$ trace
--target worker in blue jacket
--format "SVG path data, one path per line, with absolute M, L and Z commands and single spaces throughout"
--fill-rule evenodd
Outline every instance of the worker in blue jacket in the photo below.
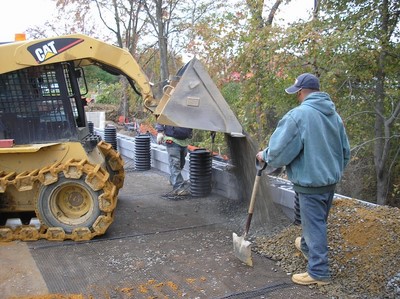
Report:
M 277 168 L 286 166 L 288 178 L 293 184 L 293 188 L 299 195 L 302 236 L 295 239 L 296 247 L 308 261 L 307 272 L 293 275 L 292 280 L 296 284 L 307 285 L 314 284 L 321 285 L 328 284 L 331 279 L 328 261 L 327 226 L 327 221 L 334 195 L 335 187 L 340 180 L 344 170 L 350 159 L 350 146 L 342 120 L 336 111 L 335 106 L 328 94 L 320 91 L 319 79 L 311 73 L 304 73 L 297 78 L 294 84 L 285 90 L 289 94 L 296 94 L 300 105 L 290 111 L 280 120 L 276 129 L 270 138 L 268 147 L 264 150 L 257 153 L 256 158 L 261 161 L 266 161 L 268 165 Z

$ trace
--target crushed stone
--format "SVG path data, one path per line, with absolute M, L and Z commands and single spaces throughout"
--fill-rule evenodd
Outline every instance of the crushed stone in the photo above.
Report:
M 328 220 L 328 235 L 329 257 L 332 280 L 331 284 L 322 287 L 310 286 L 310 288 L 318 288 L 320 292 L 332 298 L 400 298 L 400 209 L 394 207 L 373 205 L 352 199 L 336 199 L 333 204 Z M 301 235 L 301 226 L 291 224 L 273 235 L 256 237 L 253 250 L 273 260 L 290 275 L 306 271 L 307 263 L 300 252 L 295 249 L 294 242 L 295 238 Z

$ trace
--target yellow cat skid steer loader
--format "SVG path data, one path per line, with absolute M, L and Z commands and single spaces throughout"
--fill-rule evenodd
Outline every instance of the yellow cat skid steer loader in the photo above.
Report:
M 125 175 L 123 160 L 119 153 L 97 135 L 90 132 L 85 116 L 83 96 L 87 89 L 84 73 L 85 66 L 95 65 L 113 74 L 125 76 L 134 90 L 142 96 L 144 107 L 153 113 L 159 123 L 242 136 L 242 129 L 235 116 L 204 68 L 197 59 L 193 59 L 180 70 L 170 85 L 166 86 L 162 98 L 158 100 L 153 97 L 149 81 L 139 65 L 128 51 L 80 34 L 43 39 L 0 44 L 0 237 L 0 241 L 22 240 L 31 241 L 40 239 L 55 240 L 89 240 L 96 236 L 104 234 L 113 221 L 119 189 L 123 187 Z M 22 225 L 15 227 L 6 226 L 8 218 L 20 218 Z M 32 218 L 37 218 L 41 226 L 29 225 Z

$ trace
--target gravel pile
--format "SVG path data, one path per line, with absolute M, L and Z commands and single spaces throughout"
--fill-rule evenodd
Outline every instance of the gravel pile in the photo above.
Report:
M 400 209 L 391 207 L 370 205 L 359 201 L 347 199 L 339 199 L 334 201 L 328 221 L 328 236 L 330 267 L 333 280 L 331 284 L 319 288 L 320 292 L 332 298 L 400 298 Z M 254 250 L 259 253 L 276 261 L 277 265 L 284 269 L 289 275 L 306 271 L 306 262 L 301 253 L 296 250 L 294 244 L 295 238 L 301 235 L 301 226 L 292 225 L 271 236 L 257 237 L 254 244 Z

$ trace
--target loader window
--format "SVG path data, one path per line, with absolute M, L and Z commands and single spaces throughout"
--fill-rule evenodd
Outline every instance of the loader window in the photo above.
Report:
M 61 64 L 50 65 L 28 68 L 0 75 L 0 116 L 3 127 L 4 138 L 10 139 L 14 139 L 16 144 L 42 143 L 72 140 L 78 140 L 75 118 L 72 112 L 69 86 L 66 82 L 64 70 Z
M 41 87 L 43 95 L 44 96 L 53 96 L 60 95 L 60 92 L 58 83 L 52 83 L 48 86 L 49 85 L 42 85 Z

